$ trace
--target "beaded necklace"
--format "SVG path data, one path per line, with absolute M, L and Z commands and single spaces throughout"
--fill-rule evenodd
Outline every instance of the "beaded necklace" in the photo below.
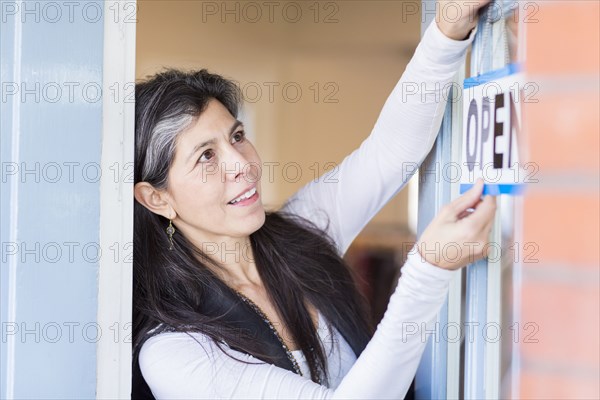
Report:
M 303 374 L 298 364 L 296 359 L 277 331 L 272 323 L 268 318 L 264 312 L 250 299 L 246 296 L 237 290 L 233 289 L 243 301 L 249 305 L 263 318 L 264 322 L 268 324 L 269 327 L 280 342 L 287 355 L 288 358 L 291 362 L 296 373 L 303 377 Z M 320 383 L 320 379 L 318 379 L 318 383 Z

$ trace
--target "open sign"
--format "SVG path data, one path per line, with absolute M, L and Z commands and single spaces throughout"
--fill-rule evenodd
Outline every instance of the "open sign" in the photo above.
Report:
M 521 194 L 524 189 L 524 181 L 526 174 L 520 162 L 518 142 L 521 138 L 522 120 L 522 104 L 524 100 L 525 87 L 524 76 L 518 64 L 511 64 L 501 69 L 490 72 L 464 80 L 463 103 L 462 169 L 460 191 L 462 193 L 469 189 L 478 177 L 485 180 L 484 194 Z

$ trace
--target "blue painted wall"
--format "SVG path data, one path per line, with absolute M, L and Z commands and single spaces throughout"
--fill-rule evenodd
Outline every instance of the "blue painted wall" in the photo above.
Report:
M 6 380 L 8 335 L 15 337 L 14 398 L 94 398 L 96 387 L 96 343 L 99 333 L 96 325 L 99 257 L 99 214 L 102 101 L 101 96 L 103 53 L 103 2 L 80 1 L 68 4 L 60 2 L 1 2 L 0 41 L 2 92 L 0 107 L 2 171 L 1 217 L 2 265 L 1 284 L 2 338 L 1 345 L 2 387 L 0 397 L 6 398 L 9 384 Z M 8 275 L 10 264 L 16 265 L 16 321 L 8 320 Z M 16 142 L 19 149 L 16 156 L 10 153 Z M 11 232 L 10 225 L 16 222 L 17 230 Z M 21 44 L 17 39 L 21 29 Z M 10 199 L 16 195 L 16 205 Z

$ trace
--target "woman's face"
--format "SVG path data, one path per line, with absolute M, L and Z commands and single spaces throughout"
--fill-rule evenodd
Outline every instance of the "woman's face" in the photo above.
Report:
M 242 126 L 218 100 L 211 100 L 205 110 L 191 127 L 179 135 L 176 144 L 175 155 L 168 177 L 168 186 L 167 191 L 170 204 L 178 216 L 172 221 L 178 229 L 195 244 L 212 242 L 218 245 L 227 242 L 232 238 L 246 237 L 260 228 L 265 220 L 265 213 L 260 195 L 261 161 L 254 147 L 246 137 Z M 243 198 L 253 193 L 249 198 Z

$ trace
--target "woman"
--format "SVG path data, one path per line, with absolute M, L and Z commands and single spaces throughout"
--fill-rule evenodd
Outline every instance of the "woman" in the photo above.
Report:
M 433 144 L 444 109 L 443 96 L 402 96 L 404 82 L 416 82 L 430 88 L 442 88 L 456 72 L 473 37 L 479 8 L 488 1 L 481 1 L 477 7 L 461 4 L 462 16 L 450 22 L 440 17 L 429 26 L 403 76 L 388 99 L 370 136 L 340 164 L 335 180 L 328 180 L 327 175 L 304 186 L 278 212 L 265 212 L 261 200 L 261 161 L 236 117 L 241 96 L 233 83 L 203 70 L 195 72 L 166 71 L 136 86 L 136 104 L 134 306 L 134 397 L 179 398 L 399 398 L 406 394 L 426 343 L 421 336 L 430 327 L 445 298 L 449 281 L 457 270 L 480 256 L 489 234 L 495 210 L 495 198 L 488 196 L 481 199 L 483 184 L 480 180 L 472 189 L 445 207 L 427 228 L 410 254 L 384 316 L 376 330 L 369 326 L 364 299 L 358 294 L 352 274 L 341 258 L 360 230 L 407 182 L 404 162 L 421 163 Z M 439 258 L 435 248 L 452 242 L 462 248 L 460 257 L 449 260 Z

